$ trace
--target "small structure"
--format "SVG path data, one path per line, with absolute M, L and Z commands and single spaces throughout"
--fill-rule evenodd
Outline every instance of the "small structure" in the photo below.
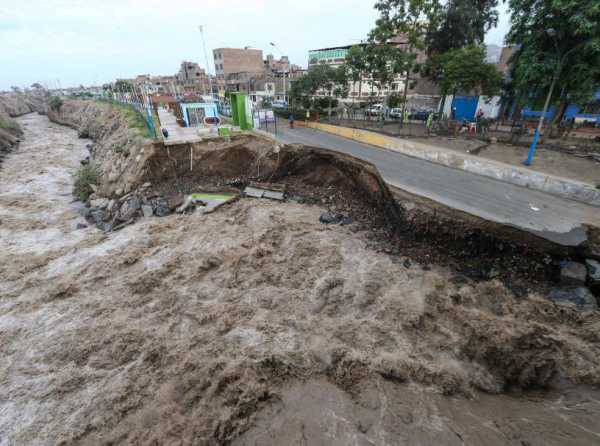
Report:
M 216 104 L 211 102 L 202 103 L 198 102 L 189 103 L 184 102 L 180 103 L 181 115 L 186 127 L 202 127 L 212 125 L 216 125 L 220 122 Z
M 239 126 L 243 130 L 251 129 L 253 125 L 252 108 L 248 96 L 244 93 L 231 93 L 230 97 L 231 103 L 231 108 L 234 125 Z

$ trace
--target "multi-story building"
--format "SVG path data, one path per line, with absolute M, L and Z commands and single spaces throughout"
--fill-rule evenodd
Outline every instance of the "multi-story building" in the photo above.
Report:
M 403 94 L 407 79 L 407 73 L 396 74 L 394 81 L 380 89 L 374 80 L 366 73 L 358 82 L 349 82 L 349 95 L 345 102 L 362 101 L 381 101 L 391 94 Z M 317 49 L 309 51 L 308 58 L 308 68 L 321 64 L 326 64 L 335 68 L 344 64 L 348 52 L 353 45 Z M 422 102 L 428 103 L 430 98 L 437 98 L 438 90 L 436 86 L 421 77 L 416 73 L 410 74 L 407 93 L 415 103 L 415 107 L 420 107 Z M 389 45 L 393 45 L 405 51 L 409 51 L 409 45 L 405 38 L 401 35 L 387 41 Z M 425 61 L 427 55 L 423 52 L 417 52 L 417 62 L 421 63 Z M 327 96 L 331 93 L 326 91 L 318 91 L 317 96 Z M 367 46 L 362 43 L 358 45 Z
M 251 73 L 259 73 L 264 72 L 264 66 L 262 50 L 246 48 L 242 49 L 232 48 L 219 48 L 213 50 L 215 69 L 216 76 L 226 76 L 235 73 L 240 73 L 244 72 Z
M 209 95 L 210 93 L 210 80 L 209 75 L 206 74 L 205 70 L 200 67 L 198 63 L 187 61 L 183 61 L 181 64 L 180 69 L 176 76 L 177 78 L 177 87 L 178 93 L 181 92 L 190 94 Z
M 395 80 L 391 84 L 380 90 L 372 78 L 366 74 L 357 82 L 349 82 L 349 96 L 345 101 L 349 102 L 354 101 L 381 100 L 392 92 L 403 92 L 405 75 L 397 75 Z M 308 65 L 309 69 L 317 65 L 326 64 L 334 68 L 336 68 L 344 64 L 347 55 L 352 45 L 318 49 L 309 51 L 308 60 Z M 329 96 L 330 92 L 323 90 L 319 90 L 316 95 L 320 97 Z

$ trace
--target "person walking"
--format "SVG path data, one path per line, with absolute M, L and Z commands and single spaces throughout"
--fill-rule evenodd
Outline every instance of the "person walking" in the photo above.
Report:
M 289 116 L 289 123 L 290 129 L 294 129 L 294 116 L 295 115 L 291 114 Z

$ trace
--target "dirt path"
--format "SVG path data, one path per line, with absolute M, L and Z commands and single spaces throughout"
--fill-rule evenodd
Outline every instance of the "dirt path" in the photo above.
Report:
M 196 444 L 205 445 L 353 444 L 588 445 L 599 443 L 600 392 L 582 387 L 568 387 L 559 392 L 491 395 L 512 388 L 551 385 L 568 380 L 599 384 L 599 315 L 583 315 L 571 307 L 560 307 L 536 295 L 518 300 L 498 282 L 464 282 L 439 267 L 425 270 L 401 257 L 393 257 L 370 248 L 369 232 L 357 232 L 353 226 L 326 226 L 317 222 L 323 207 L 245 199 L 211 214 L 145 219 L 118 232 L 105 235 L 93 228 L 75 229 L 83 221 L 71 199 L 71 174 L 87 151 L 75 131 L 49 123 L 44 116 L 29 115 L 20 119 L 25 131 L 25 142 L 5 160 L 0 176 L 0 378 L 0 445 Z

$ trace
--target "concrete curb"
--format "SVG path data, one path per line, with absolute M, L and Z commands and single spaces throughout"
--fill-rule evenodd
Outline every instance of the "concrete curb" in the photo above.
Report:
M 557 196 L 600 207 L 600 190 L 589 184 L 577 181 L 534 171 L 523 167 L 518 167 L 499 162 L 461 153 L 411 140 L 391 137 L 366 130 L 343 127 L 319 123 L 297 121 L 297 125 L 308 127 L 377 147 L 395 151 L 405 155 L 477 174 L 520 186 L 542 191 Z

